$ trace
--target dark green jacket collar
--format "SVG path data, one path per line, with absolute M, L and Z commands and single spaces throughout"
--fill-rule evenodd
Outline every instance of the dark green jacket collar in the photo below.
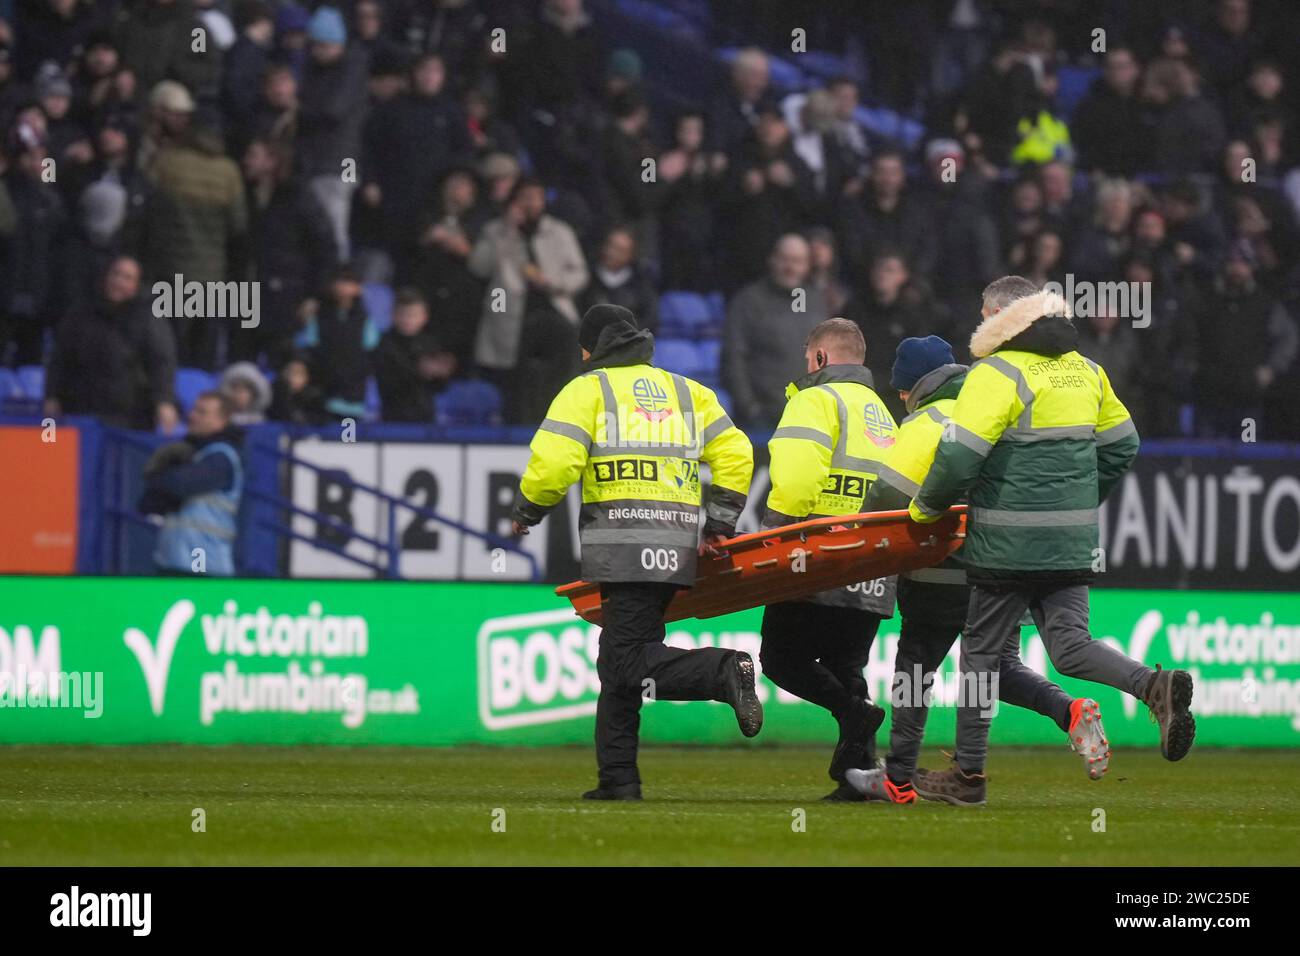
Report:
M 906 412 L 910 414 L 927 405 L 942 399 L 956 397 L 969 370 L 968 366 L 957 364 L 947 364 L 935 369 L 920 378 L 910 390 L 905 406 Z
M 824 367 L 789 384 L 786 390 L 787 399 L 793 398 L 797 392 L 820 385 L 841 382 L 862 384 L 874 390 L 874 383 L 871 371 L 864 366 L 852 364 L 838 364 Z

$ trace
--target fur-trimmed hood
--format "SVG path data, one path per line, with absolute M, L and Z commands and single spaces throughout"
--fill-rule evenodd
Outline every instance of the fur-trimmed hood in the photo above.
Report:
M 1077 332 L 1069 321 L 1071 312 L 1068 302 L 1058 293 L 1044 291 L 1014 301 L 996 313 L 983 320 L 972 335 L 970 342 L 970 350 L 974 358 L 981 359 L 1002 348 L 1033 326 L 1041 319 L 1051 317 L 1061 321 L 1077 338 Z M 1062 340 L 1060 352 L 1068 351 L 1074 346 L 1072 341 L 1067 344 L 1064 340 L 1069 336 L 1052 336 Z M 1037 348 L 1027 348 L 1028 351 L 1041 351 Z

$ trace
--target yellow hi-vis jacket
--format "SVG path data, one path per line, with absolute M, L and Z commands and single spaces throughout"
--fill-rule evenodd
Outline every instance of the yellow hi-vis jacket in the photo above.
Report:
M 769 444 L 771 486 L 762 527 L 770 528 L 813 518 L 861 513 L 866 491 L 877 478 L 882 458 L 895 439 L 896 422 L 873 388 L 871 373 L 862 365 L 831 365 L 790 384 L 787 390 L 788 403 Z M 893 576 L 820 593 L 805 600 L 815 603 L 863 609 L 892 617 L 896 582 Z
M 563 498 L 570 484 L 582 479 L 581 533 L 583 579 L 595 582 L 670 582 L 689 586 L 694 583 L 700 528 L 701 489 L 699 467 L 702 461 L 712 470 L 704 531 L 710 534 L 730 534 L 746 502 L 753 466 L 751 442 L 730 420 L 710 388 L 648 364 L 653 341 L 648 332 L 642 332 L 646 346 L 636 364 L 598 368 L 573 378 L 554 399 L 530 446 L 532 454 L 521 483 L 514 517 L 525 524 L 536 524 Z
M 906 403 L 908 414 L 899 425 L 895 443 L 887 450 L 876 481 L 871 486 L 864 504 L 864 511 L 907 510 L 930 470 L 947 421 L 951 415 L 968 370 L 967 365 L 947 364 L 934 369 L 919 379 L 909 391 Z M 937 566 L 903 573 L 900 577 L 921 583 L 962 586 L 959 600 L 966 601 L 966 576 L 958 552 Z

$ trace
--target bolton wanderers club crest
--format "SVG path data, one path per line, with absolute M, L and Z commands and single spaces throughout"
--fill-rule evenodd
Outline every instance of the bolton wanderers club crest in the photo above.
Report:
M 668 396 L 662 386 L 652 380 L 642 377 L 633 384 L 633 396 L 636 403 L 636 411 L 643 415 L 649 422 L 658 422 L 668 418 L 673 414 L 673 409 L 668 406 Z
M 864 434 L 875 446 L 883 448 L 891 446 L 895 442 L 894 431 L 895 426 L 886 410 L 881 406 L 870 403 L 864 406 Z

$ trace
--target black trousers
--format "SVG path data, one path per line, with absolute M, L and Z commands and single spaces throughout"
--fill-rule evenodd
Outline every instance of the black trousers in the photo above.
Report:
M 838 716 L 846 710 L 853 696 L 869 699 L 868 686 L 863 674 L 881 619 L 880 615 L 861 609 L 828 606 L 807 602 L 785 602 L 766 606 L 762 623 L 761 665 L 763 673 L 779 687 Z
M 601 685 L 596 714 L 595 741 L 600 786 L 609 787 L 640 782 L 637 761 L 641 705 L 644 700 L 723 700 L 723 666 L 734 652 L 723 648 L 685 649 L 665 646 L 664 614 L 679 586 L 665 583 L 606 583 L 601 586 L 605 622 L 600 635 L 597 667 Z

